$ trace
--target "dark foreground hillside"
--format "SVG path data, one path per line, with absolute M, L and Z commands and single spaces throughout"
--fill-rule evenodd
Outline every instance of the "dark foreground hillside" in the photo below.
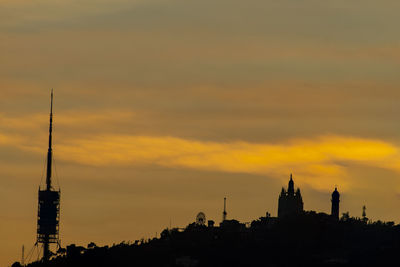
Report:
M 400 226 L 396 226 L 392 223 L 377 222 L 368 224 L 366 220 L 351 218 L 345 215 L 338 222 L 327 215 L 321 213 L 307 212 L 296 217 L 280 219 L 264 217 L 252 222 L 251 226 L 247 227 L 234 220 L 225 221 L 220 227 L 209 227 L 201 225 L 192 224 L 183 230 L 174 229 L 162 231 L 161 238 L 134 244 L 123 243 L 110 247 L 98 247 L 92 244 L 85 248 L 72 245 L 67 247 L 66 251 L 61 251 L 48 263 L 35 262 L 27 265 L 31 267 L 54 266 L 225 266 L 399 266 L 400 236 Z

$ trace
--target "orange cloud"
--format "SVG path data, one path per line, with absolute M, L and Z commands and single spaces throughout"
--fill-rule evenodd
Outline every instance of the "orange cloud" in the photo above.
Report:
M 253 144 L 245 142 L 220 143 L 214 142 L 206 142 L 169 137 L 123 136 L 105 135 L 107 136 L 98 136 L 92 139 L 72 139 L 62 144 L 57 145 L 58 154 L 61 159 L 78 163 L 96 166 L 109 165 L 131 165 L 152 164 L 175 168 L 180 167 L 215 171 L 249 173 L 285 178 L 289 172 L 295 172 L 298 181 L 308 184 L 317 189 L 331 189 L 334 184 L 340 184 L 342 188 L 347 188 L 351 185 L 351 181 L 347 175 L 345 165 L 354 163 L 399 170 L 394 163 L 393 159 L 400 159 L 397 148 L 390 144 L 377 140 L 350 137 L 330 136 L 325 136 L 310 140 L 299 139 L 280 144 Z M 393 165 L 387 164 L 389 159 Z
M 211 142 L 164 136 L 146 136 L 106 134 L 100 126 L 99 131 L 91 132 L 90 138 L 72 133 L 55 140 L 55 151 L 58 158 L 65 161 L 94 166 L 156 165 L 172 168 L 188 168 L 200 170 L 256 174 L 282 179 L 286 179 L 289 172 L 294 172 L 297 183 L 306 184 L 318 190 L 329 190 L 336 184 L 340 185 L 341 189 L 346 190 L 352 186 L 352 181 L 347 172 L 352 165 L 363 165 L 400 172 L 400 157 L 399 148 L 395 145 L 381 140 L 342 136 L 328 135 L 310 139 L 293 139 L 279 143 L 251 143 L 242 141 L 230 142 Z M 0 113 L 0 123 L 7 126 L 0 135 L 0 145 L 13 146 L 21 150 L 44 154 L 45 150 L 45 136 L 41 136 L 38 140 L 32 137 L 32 132 L 36 132 L 35 127 L 43 127 L 47 122 L 47 115 L 34 114 L 27 117 L 9 117 Z M 68 125 L 68 128 L 81 125 L 97 125 L 112 121 L 116 118 L 127 120 L 134 117 L 133 113 L 112 111 L 95 114 L 67 113 L 63 115 L 57 116 L 57 126 Z
M 111 165 L 115 166 L 132 165 L 156 165 L 174 168 L 188 168 L 213 171 L 250 173 L 285 179 L 289 172 L 294 172 L 298 182 L 307 184 L 318 190 L 327 190 L 332 188 L 335 184 L 339 184 L 343 190 L 351 187 L 351 180 L 346 171 L 346 165 L 359 164 L 400 171 L 396 163 L 400 161 L 400 155 L 397 148 L 391 144 L 376 140 L 350 137 L 330 136 L 319 137 L 311 140 L 300 139 L 278 144 L 253 144 L 245 142 L 238 142 L 224 143 L 199 141 L 170 137 L 159 137 L 111 135 L 104 135 L 88 139 L 69 139 L 57 145 L 57 155 L 63 160 L 87 165 L 98 166 Z

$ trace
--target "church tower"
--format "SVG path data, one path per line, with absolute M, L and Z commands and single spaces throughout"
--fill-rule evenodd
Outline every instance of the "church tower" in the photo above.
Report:
M 332 198 L 331 200 L 332 204 L 331 211 L 331 216 L 337 220 L 339 220 L 339 209 L 340 195 L 336 187 L 332 194 Z
M 303 202 L 299 187 L 295 192 L 294 182 L 291 173 L 287 191 L 283 187 L 279 196 L 278 207 L 278 217 L 292 216 L 301 213 L 303 210 Z

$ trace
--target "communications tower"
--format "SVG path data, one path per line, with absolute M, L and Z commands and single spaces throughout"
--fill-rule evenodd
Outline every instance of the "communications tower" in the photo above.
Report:
M 51 255 L 50 248 L 50 244 L 53 243 L 60 245 L 59 238 L 59 229 L 60 207 L 60 189 L 56 190 L 52 185 L 52 159 L 53 161 L 52 152 L 52 143 L 53 103 L 53 89 L 51 95 L 50 120 L 49 129 L 49 140 L 47 156 L 46 186 L 43 189 L 39 185 L 38 200 L 37 235 L 37 244 L 43 244 L 43 261 L 48 261 Z

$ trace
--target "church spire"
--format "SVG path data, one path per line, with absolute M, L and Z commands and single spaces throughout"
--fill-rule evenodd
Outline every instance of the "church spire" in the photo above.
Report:
M 281 218 L 287 216 L 291 216 L 296 215 L 302 213 L 304 209 L 302 197 L 299 188 L 298 188 L 295 193 L 294 184 L 292 173 L 290 176 L 287 192 L 283 187 L 281 193 L 279 196 L 278 205 L 278 217 Z
M 51 190 L 51 186 L 52 168 L 52 133 L 53 113 L 53 90 L 52 88 L 51 95 L 51 99 L 50 114 L 49 133 L 49 141 L 47 157 L 47 167 L 46 184 L 46 188 L 49 192 Z
M 290 180 L 288 184 L 288 194 L 290 195 L 294 195 L 294 183 L 292 178 L 292 174 L 290 174 Z

